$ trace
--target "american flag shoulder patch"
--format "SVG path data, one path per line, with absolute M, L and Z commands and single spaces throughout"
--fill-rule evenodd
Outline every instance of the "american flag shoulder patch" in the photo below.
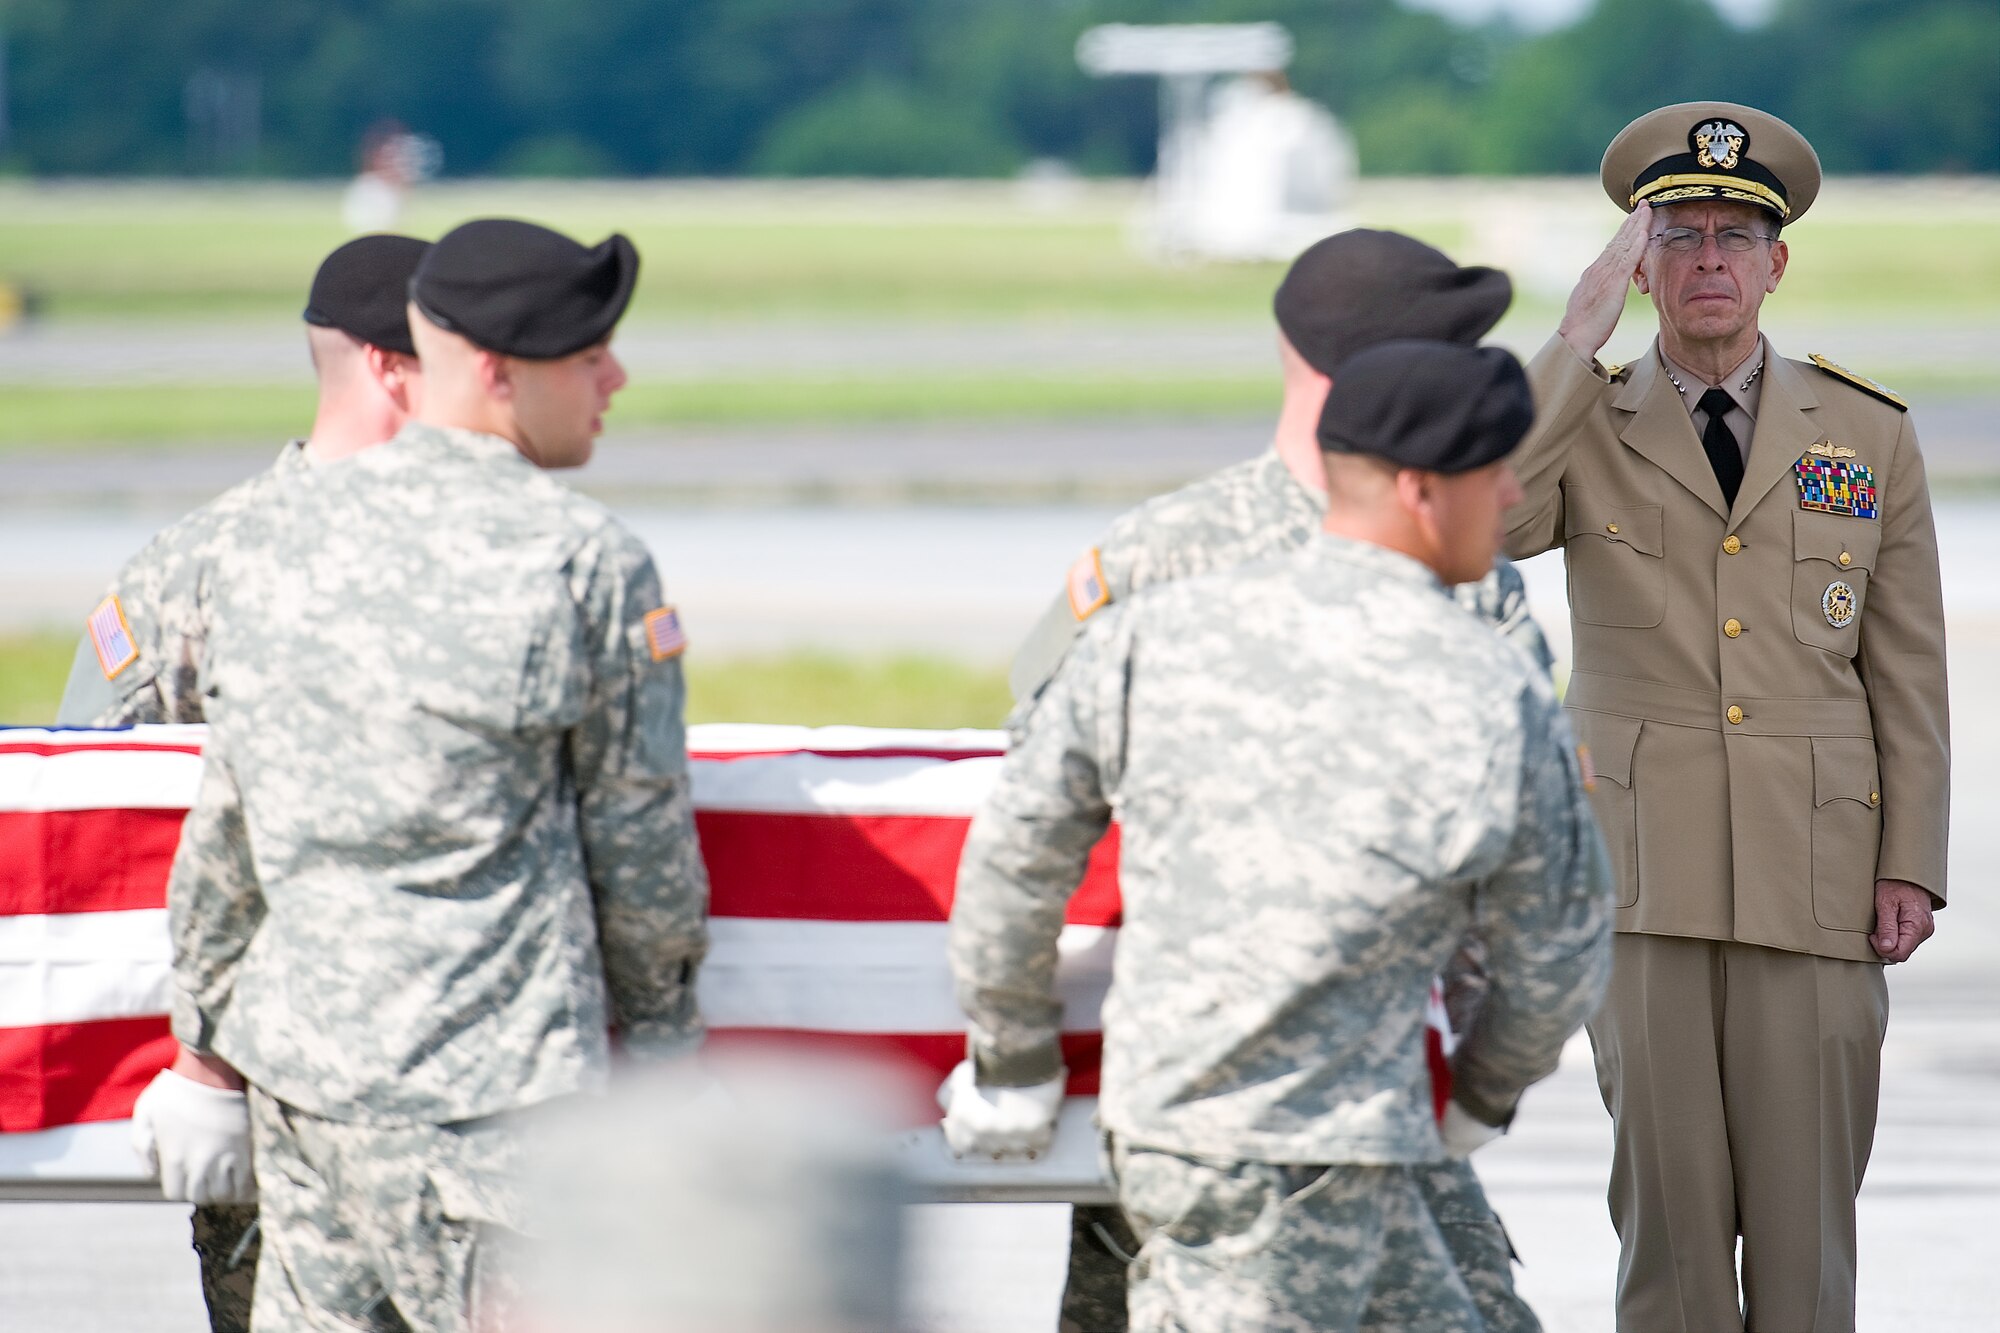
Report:
M 1073 563 L 1066 576 L 1066 588 L 1069 605 L 1076 619 L 1082 622 L 1111 601 L 1111 594 L 1103 573 L 1098 549 L 1094 547 L 1089 549 Z
M 139 651 L 118 597 L 114 594 L 106 597 L 91 613 L 87 622 L 87 632 L 106 679 L 114 679 L 138 659 Z
M 687 647 L 687 639 L 678 619 L 677 607 L 664 606 L 647 614 L 644 619 L 647 642 L 654 661 L 662 661 L 679 656 Z

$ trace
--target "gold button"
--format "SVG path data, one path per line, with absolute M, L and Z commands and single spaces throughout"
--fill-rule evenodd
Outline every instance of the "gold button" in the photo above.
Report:
M 1734 639 L 1742 634 L 1743 628 L 1739 620 L 1730 617 L 1723 625 L 1723 631 L 1727 637 Z
M 1741 724 L 1744 718 L 1742 707 L 1732 704 L 1727 711 L 1727 720 L 1733 725 Z
M 1871 791 L 1869 798 L 1869 804 L 1872 806 L 1879 806 L 1881 798 L 1879 792 L 1875 792 Z
M 1606 526 L 1606 531 L 1611 534 L 1616 534 L 1620 531 L 1619 526 L 1615 523 L 1608 523 Z
M 1721 548 L 1726 554 L 1731 555 L 1739 553 L 1742 548 L 1742 544 L 1738 536 L 1731 534 L 1725 538 Z
M 1852 558 L 1850 553 L 1843 551 L 1838 558 L 1838 563 L 1844 567 L 1852 564 Z

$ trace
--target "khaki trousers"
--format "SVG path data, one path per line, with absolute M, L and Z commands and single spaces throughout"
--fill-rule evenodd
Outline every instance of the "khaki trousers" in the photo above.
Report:
M 1601 1091 L 1616 1126 L 1609 1206 L 1621 1243 L 1617 1304 L 1619 1333 L 1853 1333 L 1856 1268 L 1855 1200 L 1872 1146 L 1888 1000 L 1883 966 L 1725 942 L 1623 933 L 1616 935 L 1611 993 L 1590 1027 Z M 1735 1260 L 1738 1235 L 1742 1238 L 1741 1301 Z

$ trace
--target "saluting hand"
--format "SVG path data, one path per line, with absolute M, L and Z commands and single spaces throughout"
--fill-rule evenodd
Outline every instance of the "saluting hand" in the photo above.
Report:
M 1572 292 L 1558 333 L 1584 360 L 1591 360 L 1608 341 L 1622 313 L 1626 295 L 1649 239 L 1651 206 L 1643 202 L 1636 206 L 1598 258 L 1585 270 Z
M 1877 926 L 1870 938 L 1871 947 L 1888 963 L 1899 963 L 1908 959 L 1920 944 L 1934 934 L 1935 926 L 1931 895 L 1924 888 L 1905 881 L 1885 879 L 1877 881 L 1875 889 Z

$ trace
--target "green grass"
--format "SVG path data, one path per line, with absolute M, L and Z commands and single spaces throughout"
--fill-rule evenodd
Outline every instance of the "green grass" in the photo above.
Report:
M 814 652 L 708 661 L 692 655 L 688 658 L 688 721 L 836 724 L 890 727 L 943 728 L 998 726 L 1010 705 L 1005 670 L 1000 666 L 981 668 L 923 656 L 849 657 Z M 53 721 L 75 650 L 75 635 L 48 632 L 0 635 L 0 724 L 41 725 Z
M 1242 319 L 1264 309 L 1280 268 L 1274 265 L 1160 265 L 1135 253 L 1129 242 L 1130 187 L 1095 187 L 1066 208 L 1039 212 L 1003 183 L 928 188 L 890 185 L 701 185 L 634 183 L 472 183 L 430 187 L 418 193 L 403 228 L 434 236 L 466 217 L 495 213 L 532 216 L 592 239 L 614 229 L 631 234 L 645 258 L 633 317 L 686 319 L 818 315 L 870 318 L 1063 316 Z M 297 311 L 312 268 L 341 239 L 337 187 L 320 184 L 239 186 L 138 182 L 127 185 L 0 184 L 0 273 L 41 292 L 51 316 L 185 317 Z M 1795 234 L 1784 300 L 1797 315 L 1985 317 L 2000 289 L 2000 201 L 1991 190 L 1949 182 L 1879 182 L 1835 179 Z M 1556 207 L 1541 226 L 1560 227 L 1563 216 L 1594 220 L 1601 208 L 1607 240 L 1617 219 L 1590 181 L 1540 182 L 1528 193 L 1515 182 L 1363 180 L 1356 197 L 1356 221 L 1407 230 L 1458 255 L 1477 257 L 1499 200 Z

